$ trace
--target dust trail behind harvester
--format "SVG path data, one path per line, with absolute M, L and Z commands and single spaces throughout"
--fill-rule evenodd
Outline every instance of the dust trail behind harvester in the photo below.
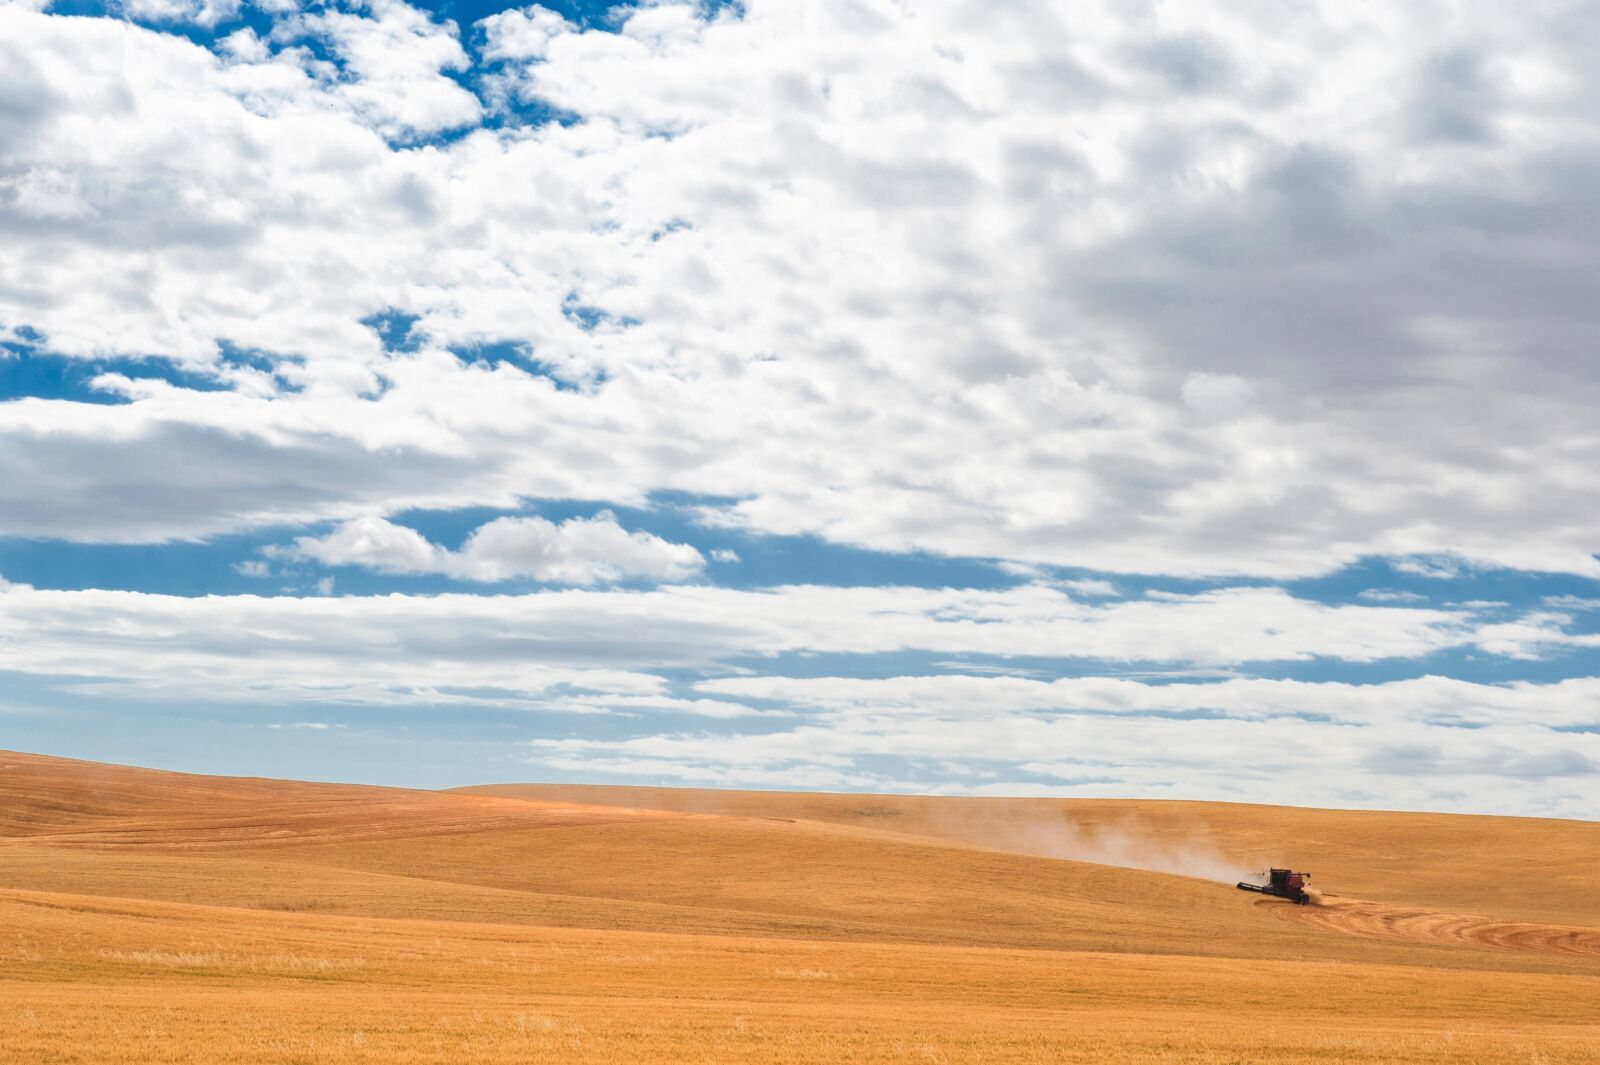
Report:
M 1262 875 L 1247 864 L 1225 857 L 1208 840 L 1197 836 L 1178 842 L 1155 838 L 1135 822 L 1112 826 L 1080 826 L 1064 816 L 1059 820 L 1043 819 L 1033 814 L 1023 818 L 984 817 L 980 815 L 953 815 L 950 821 L 939 824 L 942 833 L 996 849 L 1044 857 L 1157 872 L 1230 884 Z

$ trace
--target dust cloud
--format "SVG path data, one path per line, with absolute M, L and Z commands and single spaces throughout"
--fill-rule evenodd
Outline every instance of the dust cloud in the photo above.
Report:
M 1180 840 L 1158 839 L 1136 824 L 1109 826 L 1081 826 L 1070 821 L 959 818 L 956 823 L 940 824 L 941 835 L 964 839 L 986 847 L 1030 855 L 1163 873 L 1230 884 L 1243 880 L 1260 880 L 1263 876 L 1259 869 L 1224 856 L 1205 840 L 1197 836 Z

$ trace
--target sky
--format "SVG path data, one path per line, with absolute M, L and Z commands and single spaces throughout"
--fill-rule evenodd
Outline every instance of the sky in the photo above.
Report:
M 1588 3 L 1081 2 L 813 0 L 529 6 L 224 0 L 0 0 L 0 747 L 177 769 L 436 787 L 502 781 L 1211 800 L 1600 818 L 1600 211 L 1600 7 Z

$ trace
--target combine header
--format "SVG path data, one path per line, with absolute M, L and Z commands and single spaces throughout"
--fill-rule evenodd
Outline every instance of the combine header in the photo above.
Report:
M 1236 884 L 1239 889 L 1285 899 L 1298 904 L 1307 904 L 1311 899 L 1305 887 L 1310 878 L 1310 874 L 1279 868 L 1274 868 L 1269 871 L 1266 884 L 1243 882 Z

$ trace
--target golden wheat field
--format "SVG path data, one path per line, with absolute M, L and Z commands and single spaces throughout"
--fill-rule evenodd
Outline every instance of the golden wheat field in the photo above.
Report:
M 1600 1062 L 1600 913 L 1591 884 L 1600 851 L 1600 823 L 1137 801 L 988 800 L 512 785 L 440 792 L 184 775 L 3 752 L 0 756 L 0 1061 L 33 1063 L 192 1062 L 1471 1062 Z M 1325 904 L 1299 907 L 1202 877 L 1277 862 L 1312 870 Z M 1196 877 L 1064 859 L 1063 855 L 1182 868 Z

